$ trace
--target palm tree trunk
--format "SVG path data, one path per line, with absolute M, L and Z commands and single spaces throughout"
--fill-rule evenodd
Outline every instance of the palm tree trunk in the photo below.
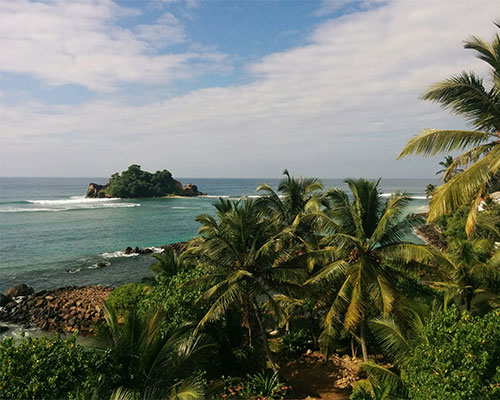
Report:
M 363 361 L 366 362 L 368 361 L 368 355 L 366 343 L 366 325 L 364 320 L 362 320 L 360 326 L 360 335 L 361 345 L 363 357 Z
M 261 315 L 261 311 L 260 310 L 255 302 L 253 302 L 253 306 L 255 313 L 256 318 L 258 323 L 261 336 L 263 343 L 264 349 L 266 356 L 266 357 L 271 365 L 273 372 L 277 372 L 278 371 L 276 366 L 272 358 L 271 352 L 269 347 L 267 335 L 264 328 Z

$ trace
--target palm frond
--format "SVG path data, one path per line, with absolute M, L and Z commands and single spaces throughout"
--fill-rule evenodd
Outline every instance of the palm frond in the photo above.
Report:
M 431 207 L 428 218 L 429 221 L 434 221 L 438 218 L 444 215 L 452 212 L 462 205 L 469 203 L 480 194 L 478 193 L 484 184 L 488 182 L 490 177 L 490 157 L 486 156 L 475 163 L 463 172 L 451 179 L 445 184 L 438 187 L 434 192 L 430 204 Z
M 439 153 L 444 153 L 457 150 L 462 150 L 466 148 L 481 145 L 491 137 L 487 132 L 456 130 L 443 130 L 429 129 L 422 132 L 422 133 L 413 137 L 408 143 L 397 158 L 398 159 L 411 155 L 433 156 Z

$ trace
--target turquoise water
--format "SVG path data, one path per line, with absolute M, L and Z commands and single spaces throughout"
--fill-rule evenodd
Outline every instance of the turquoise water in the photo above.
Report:
M 128 246 L 157 247 L 170 243 L 187 240 L 196 235 L 198 225 L 193 219 L 201 213 L 213 213 L 213 204 L 217 197 L 236 198 L 256 195 L 255 188 L 265 181 L 275 188 L 280 179 L 218 179 L 180 178 L 183 183 L 194 183 L 209 196 L 194 198 L 119 199 L 84 199 L 89 182 L 105 183 L 107 178 L 0 178 L 0 291 L 4 292 L 9 287 L 18 283 L 26 283 L 38 290 L 71 285 L 99 284 L 115 286 L 128 282 L 135 281 L 148 274 L 148 267 L 152 262 L 152 257 L 148 255 L 125 257 L 122 251 Z M 381 191 L 387 195 L 396 190 L 406 190 L 414 199 L 408 212 L 423 212 L 427 204 L 424 192 L 425 186 L 433 180 L 386 179 L 381 182 Z M 347 188 L 340 179 L 323 179 L 324 186 Z

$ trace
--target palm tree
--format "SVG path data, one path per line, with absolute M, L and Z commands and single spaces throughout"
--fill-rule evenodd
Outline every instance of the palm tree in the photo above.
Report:
M 309 256 L 329 259 L 328 263 L 314 276 L 308 280 L 307 284 L 322 284 L 326 293 L 333 288 L 335 293 L 324 321 L 323 342 L 327 341 L 334 335 L 334 323 L 341 321 L 345 330 L 353 334 L 358 328 L 364 361 L 368 358 L 366 342 L 366 316 L 373 308 L 386 317 L 393 309 L 396 302 L 403 295 L 396 289 L 395 279 L 403 273 L 402 268 L 412 261 L 427 262 L 433 259 L 433 252 L 426 246 L 403 241 L 405 236 L 411 228 L 421 224 L 421 218 L 411 215 L 404 217 L 404 210 L 410 199 L 405 193 L 396 193 L 383 203 L 378 189 L 379 181 L 375 182 L 360 179 L 346 181 L 354 197 L 352 202 L 344 191 L 337 189 L 330 190 L 325 197 L 328 206 L 323 215 L 318 214 L 318 218 L 322 219 L 324 231 L 329 232 L 322 241 L 323 249 L 310 253 Z
M 438 282 L 429 282 L 430 285 L 447 293 L 452 298 L 457 296 L 465 307 L 467 311 L 471 311 L 473 301 L 479 294 L 483 294 L 483 297 L 489 297 L 494 298 L 496 294 L 489 291 L 490 282 L 497 282 L 500 275 L 500 251 L 495 252 L 492 256 L 494 250 L 492 241 L 485 239 L 469 239 L 464 241 L 459 240 L 452 242 L 447 253 L 437 254 L 441 271 L 442 280 Z
M 264 184 L 258 187 L 256 191 L 261 191 L 267 193 L 256 203 L 261 207 L 282 226 L 290 226 L 295 220 L 299 214 L 303 212 L 307 204 L 323 187 L 322 183 L 316 178 L 301 178 L 297 179 L 291 176 L 286 168 L 282 174 L 286 176 L 279 182 L 278 189 L 282 197 L 272 189 L 268 184 Z
M 122 376 L 125 388 L 145 394 L 155 394 L 150 398 L 159 398 L 173 400 L 189 399 L 194 400 L 202 399 L 203 394 L 200 383 L 190 375 L 190 371 L 194 371 L 196 364 L 196 360 L 202 351 L 208 347 L 203 336 L 192 337 L 192 328 L 186 325 L 169 332 L 163 333 L 160 328 L 163 317 L 161 313 L 157 312 L 152 316 L 139 316 L 134 310 L 124 316 L 124 321 L 120 320 L 116 312 L 110 305 L 105 303 L 104 307 L 105 315 L 105 324 L 98 326 L 98 336 L 104 346 L 110 349 L 111 354 L 124 369 Z
M 434 192 L 437 186 L 433 184 L 428 184 L 426 187 L 425 191 L 426 197 L 427 199 L 432 198 Z
M 451 178 L 436 190 L 431 201 L 431 208 L 428 218 L 430 222 L 464 205 L 472 204 L 465 229 L 469 235 L 475 228 L 477 211 L 480 202 L 489 184 L 498 174 L 500 166 L 500 38 L 497 33 L 491 43 L 475 37 L 465 42 L 465 48 L 474 50 L 478 58 L 486 62 L 490 68 L 490 82 L 485 85 L 482 78 L 473 72 L 465 72 L 433 85 L 421 96 L 425 100 L 434 101 L 458 115 L 464 116 L 475 130 L 427 130 L 411 139 L 397 159 L 414 154 L 425 156 L 433 156 L 439 153 L 460 150 L 467 150 L 456 158 L 448 167 L 444 176 Z M 452 177 L 452 172 L 459 167 L 465 168 L 463 172 Z M 495 25 L 500 28 L 500 24 Z
M 454 160 L 452 156 L 445 156 L 444 160 L 439 162 L 439 164 L 444 168 L 436 172 L 436 175 L 444 174 L 442 180 L 445 182 L 449 181 L 452 177 L 459 173 L 463 172 L 463 169 L 459 168 L 454 165 Z
M 267 298 L 276 316 L 283 315 L 279 306 L 274 300 L 272 289 L 278 285 L 282 287 L 295 284 L 302 278 L 302 270 L 284 269 L 277 266 L 280 260 L 287 257 L 287 251 L 279 247 L 279 231 L 263 217 L 263 213 L 254 200 L 234 201 L 220 199 L 216 205 L 218 221 L 209 215 L 198 216 L 196 220 L 202 224 L 198 232 L 204 240 L 187 251 L 196 254 L 199 258 L 199 267 L 207 271 L 207 276 L 200 279 L 213 281 L 213 286 L 203 294 L 200 300 L 213 302 L 209 310 L 196 327 L 198 332 L 207 322 L 216 321 L 224 315 L 230 307 L 239 309 L 242 316 L 242 325 L 248 329 L 249 343 L 252 347 L 252 329 L 256 320 L 265 354 L 273 369 L 276 370 L 269 347 L 262 314 L 258 299 Z

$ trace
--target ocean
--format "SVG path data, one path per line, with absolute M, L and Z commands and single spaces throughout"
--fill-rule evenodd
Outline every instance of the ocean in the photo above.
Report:
M 135 255 L 127 256 L 122 252 L 126 247 L 155 248 L 171 243 L 188 240 L 196 235 L 199 227 L 194 217 L 205 213 L 214 214 L 213 203 L 220 197 L 235 199 L 250 196 L 257 196 L 256 187 L 265 182 L 276 188 L 280 179 L 229 179 L 179 178 L 183 184 L 193 183 L 208 196 L 193 198 L 116 199 L 86 199 L 84 195 L 90 182 L 105 184 L 108 178 L 0 178 L 0 293 L 17 283 L 24 283 L 38 290 L 77 285 L 107 285 L 115 287 L 125 283 L 137 281 L 149 274 L 148 268 L 153 261 L 152 255 Z M 414 199 L 407 212 L 422 212 L 426 210 L 425 186 L 429 183 L 438 183 L 432 179 L 382 179 L 380 187 L 384 197 L 397 190 L 406 190 Z M 325 187 L 337 187 L 348 189 L 341 179 L 321 179 Z

